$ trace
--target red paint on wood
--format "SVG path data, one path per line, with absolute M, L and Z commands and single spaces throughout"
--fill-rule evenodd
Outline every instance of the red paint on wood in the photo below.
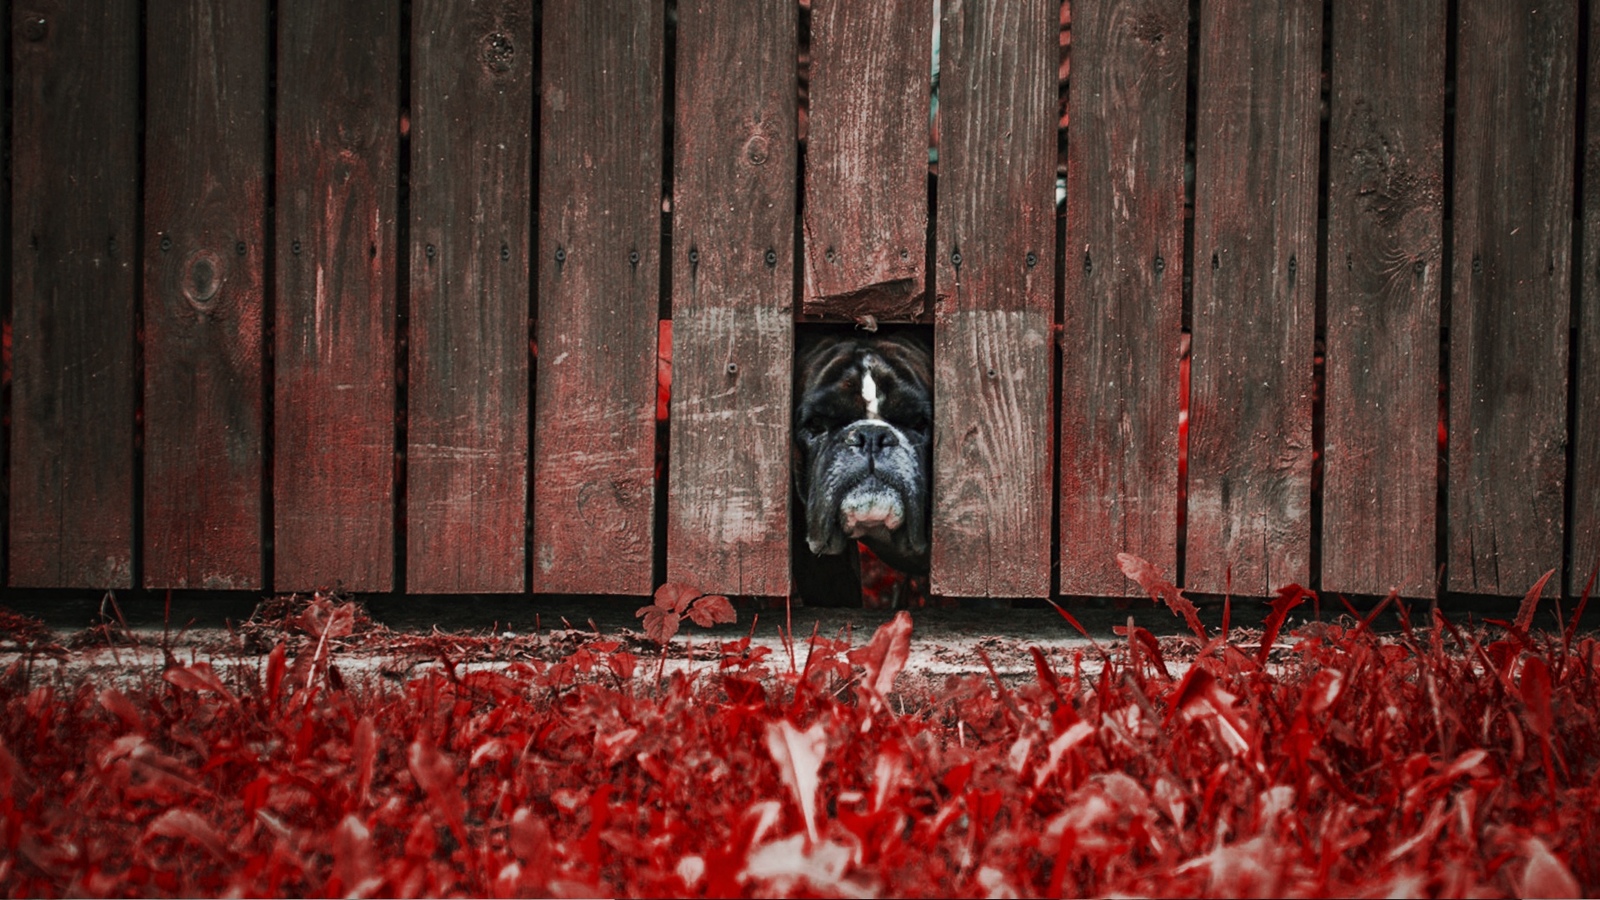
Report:
M 249 0 L 213 7 L 173 1 L 153 3 L 148 11 L 145 248 L 145 583 L 146 587 L 256 589 L 262 585 L 263 361 L 269 14 L 265 0 Z
M 1442 262 L 1445 4 L 1442 0 L 1401 6 L 1376 0 L 1356 0 L 1334 4 L 1328 225 L 1327 330 L 1322 586 L 1328 590 L 1431 598 L 1435 594 L 1439 327 Z
M 341 15 L 358 17 L 364 24 L 358 33 L 337 26 L 329 5 L 296 0 L 279 8 L 274 459 L 275 590 L 306 592 L 338 586 L 354 591 L 389 591 L 394 573 L 395 334 L 397 158 L 399 147 L 399 11 L 386 0 L 340 5 Z
M 663 24 L 661 7 L 627 2 L 562 0 L 544 5 L 545 59 L 541 104 L 538 363 L 532 537 L 532 579 L 535 592 L 649 594 L 652 588 L 655 361 L 658 324 L 661 206 Z
M 1112 596 L 1140 593 L 1140 586 L 1123 576 L 1116 554 L 1130 552 L 1169 572 L 1176 571 L 1180 356 L 1182 318 L 1185 104 L 1189 4 L 1183 0 L 1142 0 L 1138 2 L 1080 2 L 1075 5 L 1073 123 L 1068 160 L 1061 420 L 1061 593 Z
M 879 0 L 869 3 L 814 0 L 811 14 L 809 119 L 803 223 L 804 235 L 804 315 L 848 320 L 872 315 L 879 321 L 906 321 L 924 317 L 925 289 L 931 40 L 934 12 L 931 0 Z
M 1450 322 L 1449 583 L 1453 591 L 1518 596 L 1562 558 L 1566 477 L 1566 392 L 1570 315 L 1572 188 L 1576 98 L 1577 2 L 1465 0 L 1460 4 L 1452 298 Z
M 1050 591 L 1051 389 L 1055 163 L 1058 6 L 1051 0 L 1024 3 L 952 3 L 943 7 L 941 68 L 942 139 L 936 260 L 935 379 L 932 592 L 954 596 L 1039 597 Z
M 512 592 L 524 589 L 528 447 L 528 346 L 533 30 L 526 4 L 488 1 L 466 9 L 450 0 L 428 0 L 414 4 L 410 192 L 412 212 L 407 474 L 407 589 L 420 592 Z
M 1312 368 L 1317 249 L 1316 224 L 1322 6 L 1319 0 L 1245 0 L 1202 4 L 1197 116 L 1193 289 L 1193 369 L 1186 560 L 1188 587 L 1210 592 L 1262 596 L 1309 577 Z
M 19 587 L 132 587 L 133 562 L 136 243 L 138 6 L 129 0 L 38 2 L 12 8 L 13 80 L 12 332 L 14 377 L 11 413 L 10 551 L 9 584 Z
M 792 0 L 730 5 L 699 0 L 679 4 L 676 133 L 673 223 L 673 302 L 676 390 L 671 418 L 667 579 L 717 593 L 777 596 L 789 593 L 790 422 L 793 339 L 796 12 Z M 726 64 L 736 54 L 746 62 L 739 67 Z

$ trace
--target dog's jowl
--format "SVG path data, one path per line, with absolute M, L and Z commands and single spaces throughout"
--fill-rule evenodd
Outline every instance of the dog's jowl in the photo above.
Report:
M 895 568 L 917 576 L 928 570 L 928 509 L 932 407 L 931 357 L 927 345 L 911 332 L 892 335 L 832 334 L 811 337 L 801 342 L 796 397 L 793 471 L 799 500 L 794 527 L 796 586 L 802 599 L 810 605 L 847 605 L 861 602 L 857 541 Z

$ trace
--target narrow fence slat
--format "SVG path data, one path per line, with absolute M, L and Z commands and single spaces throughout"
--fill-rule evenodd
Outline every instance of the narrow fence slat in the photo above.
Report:
M 1188 586 L 1200 591 L 1263 596 L 1291 582 L 1304 582 L 1309 574 L 1312 383 L 1317 249 L 1316 223 L 1322 8 L 1320 0 L 1236 0 L 1202 4 L 1196 137 L 1192 386 L 1186 561 Z
M 524 588 L 528 454 L 529 308 L 529 257 L 532 195 L 533 25 L 526 4 L 497 0 L 466 7 L 450 0 L 419 0 L 413 6 L 410 275 L 406 527 L 406 588 L 414 592 L 515 592 Z
M 1452 591 L 1520 596 L 1548 569 L 1561 565 L 1566 473 L 1566 393 L 1569 340 L 1577 30 L 1577 1 L 1461 0 L 1459 28 L 1453 266 L 1450 330 L 1449 526 L 1448 579 Z M 1546 594 L 1558 594 L 1561 585 L 1552 579 Z
M 1442 281 L 1443 156 L 1446 13 L 1444 0 L 1399 5 L 1377 0 L 1341 0 L 1333 5 L 1328 242 L 1322 588 L 1342 592 L 1380 595 L 1397 588 L 1405 598 L 1435 595 L 1440 294 Z
M 664 29 L 662 6 L 615 1 L 553 0 L 544 6 L 545 62 L 541 102 L 538 365 L 535 439 L 532 581 L 535 592 L 648 594 L 652 588 L 656 359 L 659 307 Z
M 791 404 L 796 142 L 796 10 L 792 0 L 730 5 L 704 0 L 687 0 L 679 5 L 673 234 L 673 389 L 667 522 L 667 580 L 692 584 L 705 591 L 772 596 L 789 594 L 789 459 Z
M 287 0 L 279 7 L 274 430 L 275 590 L 308 591 L 339 586 L 354 591 L 389 591 L 394 577 L 395 319 L 400 30 L 398 9 L 387 0 L 362 0 L 333 7 L 310 0 Z M 339 27 L 342 21 L 361 21 L 361 29 Z
M 262 586 L 263 367 L 269 18 L 266 0 L 243 0 L 213 7 L 176 0 L 159 0 L 148 7 L 145 248 L 145 587 L 254 589 Z
M 1572 447 L 1568 450 L 1573 463 L 1570 509 L 1571 515 L 1566 590 L 1569 596 L 1579 595 L 1600 563 L 1600 15 L 1591 14 L 1589 35 L 1583 172 L 1581 270 L 1579 293 L 1576 380 Z
M 931 45 L 934 16 L 932 0 L 877 0 L 871 3 L 814 0 L 811 13 L 809 115 L 803 223 L 804 236 L 802 313 L 844 320 L 873 316 L 879 321 L 907 321 L 922 316 L 925 309 L 927 202 Z
M 1059 4 L 1052 0 L 950 3 L 944 5 L 940 76 L 941 134 L 936 263 L 934 480 L 932 591 L 949 596 L 1041 597 L 1050 591 L 1053 256 L 1055 244 L 1054 181 Z
M 1185 132 L 1189 5 L 1187 0 L 1141 0 L 1135 3 L 1079 2 L 1073 6 L 1072 128 L 1068 162 L 1062 381 L 1060 591 L 1065 594 L 1116 596 L 1143 591 L 1119 570 L 1116 553 L 1132 552 L 1170 573 L 1176 573 L 1179 383 L 1182 313 Z
M 13 86 L 13 371 L 10 512 L 10 585 L 29 587 L 132 587 L 134 524 L 135 303 L 138 253 L 137 202 L 139 13 L 132 0 L 61 1 L 15 7 L 12 20 Z

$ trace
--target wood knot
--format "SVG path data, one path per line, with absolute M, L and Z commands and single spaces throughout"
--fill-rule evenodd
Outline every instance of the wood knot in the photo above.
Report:
M 201 312 L 209 312 L 214 308 L 223 278 L 220 258 L 212 251 L 203 249 L 197 251 L 188 258 L 182 278 L 181 289 L 190 306 Z
M 483 37 L 481 44 L 481 58 L 486 68 L 497 74 L 504 74 L 512 70 L 517 53 L 517 49 L 511 37 L 503 32 L 492 32 Z

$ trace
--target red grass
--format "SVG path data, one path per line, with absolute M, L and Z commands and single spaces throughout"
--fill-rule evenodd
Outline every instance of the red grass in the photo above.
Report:
M 1390 638 L 1354 623 L 1307 625 L 1273 648 L 1187 638 L 1158 641 L 1137 626 L 1091 655 L 1034 652 L 1036 676 L 1019 682 L 968 676 L 931 686 L 901 671 L 913 642 L 904 612 L 861 647 L 818 636 L 775 654 L 738 639 L 687 675 L 636 664 L 652 644 L 594 636 L 558 656 L 471 670 L 455 661 L 461 635 L 431 642 L 440 664 L 394 680 L 341 673 L 355 615 L 326 602 L 299 618 L 267 655 L 128 671 L 112 685 L 58 670 L 38 632 L 7 627 L 0 636 L 25 651 L 0 679 L 0 883 L 7 896 L 224 894 L 491 895 L 1108 895 L 1592 894 L 1600 889 L 1600 742 L 1596 726 L 1600 646 L 1593 637 L 1460 628 L 1440 617 Z

